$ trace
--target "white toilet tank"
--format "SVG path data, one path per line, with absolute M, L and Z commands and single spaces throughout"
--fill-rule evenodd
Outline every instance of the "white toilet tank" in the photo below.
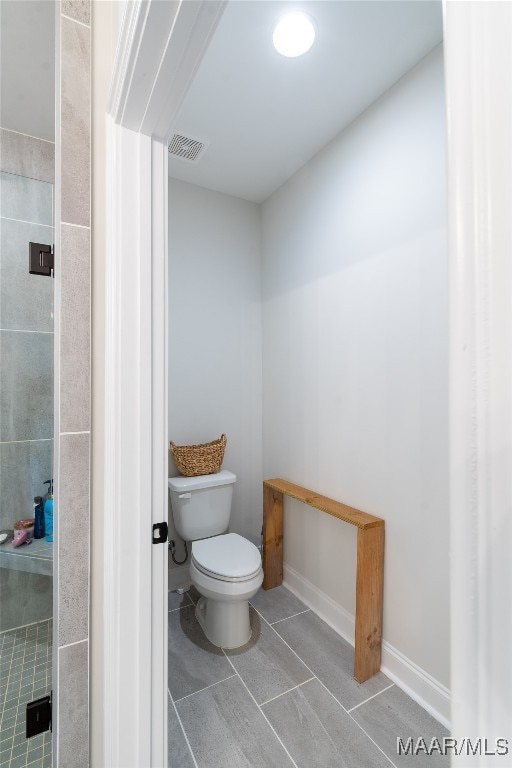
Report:
M 229 523 L 233 491 L 233 486 L 236 481 L 236 475 L 229 471 L 224 470 L 214 474 L 192 477 L 177 476 L 168 479 L 174 523 L 177 531 L 184 540 L 192 541 L 226 533 Z

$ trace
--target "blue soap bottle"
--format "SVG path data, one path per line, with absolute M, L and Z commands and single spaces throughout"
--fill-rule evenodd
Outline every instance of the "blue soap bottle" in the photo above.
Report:
M 44 508 L 43 500 L 41 496 L 35 496 L 34 499 L 34 539 L 42 539 L 45 535 Z
M 44 517 L 46 541 L 53 542 L 53 479 L 44 482 L 49 486 L 48 494 L 44 503 Z

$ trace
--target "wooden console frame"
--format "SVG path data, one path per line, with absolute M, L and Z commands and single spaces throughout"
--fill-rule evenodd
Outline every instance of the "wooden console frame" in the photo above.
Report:
M 348 506 L 281 479 L 277 478 L 263 481 L 263 550 L 262 554 L 264 575 L 263 588 L 267 590 L 283 584 L 283 509 L 284 495 L 288 496 L 327 513 L 358 528 L 357 545 L 356 602 L 354 664 L 354 677 L 360 684 L 380 671 L 381 653 L 383 596 L 384 536 L 384 520 Z

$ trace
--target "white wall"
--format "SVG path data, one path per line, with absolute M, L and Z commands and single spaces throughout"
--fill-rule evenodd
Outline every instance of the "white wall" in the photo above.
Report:
M 434 695 L 429 703 L 440 712 L 449 679 L 448 468 L 448 348 L 444 90 L 441 48 L 433 52 L 262 205 L 264 410 L 264 476 L 280 476 L 386 519 L 384 626 L 385 648 L 412 663 L 412 668 L 441 694 L 441 704 Z M 334 611 L 354 613 L 355 568 L 355 532 L 349 526 L 293 502 L 286 502 L 285 561 L 293 570 L 295 588 L 312 583 Z
M 201 443 L 215 439 L 225 432 L 228 439 L 223 466 L 237 474 L 230 529 L 248 537 L 259 544 L 261 528 L 262 438 L 262 364 L 260 226 L 259 207 L 255 204 L 172 179 L 169 188 L 169 436 L 177 444 Z M 170 473 L 177 474 L 175 467 L 170 461 Z

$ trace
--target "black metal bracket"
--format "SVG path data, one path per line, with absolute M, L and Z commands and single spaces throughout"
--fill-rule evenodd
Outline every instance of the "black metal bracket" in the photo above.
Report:
M 29 242 L 29 273 L 37 275 L 48 276 L 50 277 L 54 275 L 54 255 L 52 245 Z
M 164 543 L 168 540 L 168 524 L 164 520 L 164 522 L 153 524 L 152 533 L 152 544 Z M 155 535 L 155 531 L 159 531 L 157 535 Z
M 26 705 L 26 738 L 30 738 L 46 731 L 51 730 L 52 726 L 52 708 L 51 695 L 32 701 Z

